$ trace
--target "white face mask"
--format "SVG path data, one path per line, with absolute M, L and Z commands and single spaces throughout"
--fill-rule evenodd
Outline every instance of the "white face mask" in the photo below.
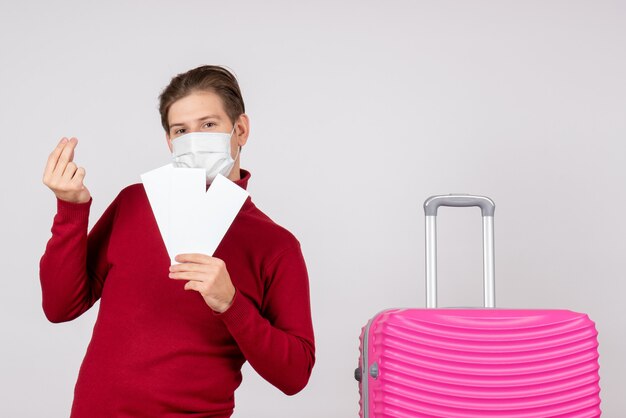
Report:
M 239 149 L 234 160 L 231 155 L 231 150 L 230 141 L 235 128 L 230 133 L 212 132 L 193 132 L 182 135 L 172 140 L 172 163 L 175 167 L 198 168 L 205 168 L 207 183 L 211 183 L 218 173 L 228 177 L 233 167 L 235 160 L 239 153 Z

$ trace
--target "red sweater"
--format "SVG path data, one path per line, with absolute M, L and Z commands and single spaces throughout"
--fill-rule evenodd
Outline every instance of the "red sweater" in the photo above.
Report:
M 91 199 L 85 203 L 72 203 L 58 199 L 50 238 L 40 262 L 40 278 L 45 316 L 53 323 L 70 321 L 85 312 L 100 298 L 100 305 L 91 340 L 81 366 L 75 387 L 71 418 L 152 417 L 230 417 L 234 407 L 234 392 L 242 380 L 240 369 L 245 360 L 266 380 L 288 395 L 297 393 L 307 384 L 315 359 L 314 337 L 310 311 L 308 275 L 298 240 L 288 231 L 275 223 L 255 206 L 249 196 L 213 256 L 224 260 L 236 290 L 232 305 L 222 315 L 211 310 L 197 291 L 183 289 L 185 282 L 168 278 L 170 261 L 142 183 L 137 183 L 123 188 L 88 234 L 87 230 Z M 251 173 L 241 169 L 241 179 L 234 182 L 245 189 Z

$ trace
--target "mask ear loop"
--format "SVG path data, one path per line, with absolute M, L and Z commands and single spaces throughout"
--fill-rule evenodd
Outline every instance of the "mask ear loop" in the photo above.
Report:
M 238 148 L 235 158 L 233 158 L 233 162 L 234 161 L 237 159 L 240 154 L 241 149 L 241 145 L 239 145 Z M 231 137 L 235 132 L 236 122 L 233 124 L 233 128 L 231 132 Z

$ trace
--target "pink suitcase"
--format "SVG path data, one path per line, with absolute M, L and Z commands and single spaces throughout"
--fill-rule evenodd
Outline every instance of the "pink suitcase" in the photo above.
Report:
M 573 417 L 600 417 L 599 374 L 597 332 L 594 324 L 587 315 L 566 310 L 532 310 L 495 308 L 493 215 L 496 208 L 492 200 L 483 196 L 446 195 L 430 197 L 424 204 L 426 216 L 426 281 L 427 309 L 398 308 L 385 310 L 377 314 L 363 327 L 360 338 L 359 366 L 355 372 L 360 392 L 360 418 L 446 417 L 451 418 L 505 417 L 510 418 Z M 432 309 L 437 307 L 436 272 L 436 215 L 439 206 L 478 206 L 482 209 L 484 256 L 484 288 L 485 308 L 458 308 Z

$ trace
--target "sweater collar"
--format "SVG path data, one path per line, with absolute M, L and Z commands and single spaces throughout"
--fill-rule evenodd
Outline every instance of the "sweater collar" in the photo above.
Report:
M 251 177 L 251 173 L 248 171 L 244 169 L 240 169 L 240 179 L 236 180 L 230 180 L 232 181 L 240 187 L 246 190 L 247 190 L 247 186 L 249 178 Z M 210 189 L 210 183 L 207 183 L 207 191 L 209 187 Z
M 247 188 L 248 182 L 252 174 L 247 170 L 240 168 L 240 179 L 232 181 L 237 185 L 246 190 Z M 243 211 L 251 209 L 254 207 L 250 195 L 248 195 L 242 206 L 241 210 Z
M 240 179 L 238 180 L 234 180 L 233 182 L 242 188 L 247 190 L 247 186 L 249 178 L 251 177 L 251 173 L 249 171 L 240 168 Z

